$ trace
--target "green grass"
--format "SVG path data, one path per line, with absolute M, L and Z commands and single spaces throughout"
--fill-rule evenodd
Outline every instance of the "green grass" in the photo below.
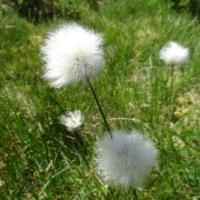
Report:
M 185 14 L 178 14 L 169 9 L 169 5 L 157 0 L 145 1 L 141 2 L 136 0 L 113 1 L 109 0 L 102 3 L 96 11 L 91 10 L 79 23 L 90 26 L 102 33 L 105 39 L 105 51 L 106 65 L 103 71 L 93 82 L 109 121 L 112 127 L 126 130 L 137 129 L 154 141 L 159 151 L 159 166 L 153 170 L 144 187 L 138 189 L 139 199 L 152 199 L 166 200 L 170 199 L 195 200 L 200 199 L 200 122 L 200 61 L 199 57 L 200 47 L 199 33 L 200 29 L 200 24 Z M 42 64 L 39 49 L 42 44 L 46 31 L 66 20 L 64 19 L 43 24 L 35 25 L 13 14 L 7 12 L 0 17 L 0 63 L 1 67 L 0 76 L 0 131 L 1 135 L 0 146 L 0 199 L 71 199 L 75 200 L 98 199 L 134 199 L 134 189 L 112 188 L 107 186 L 96 174 L 94 167 L 94 145 L 96 140 L 104 134 L 104 126 L 93 99 L 88 88 L 81 83 L 58 90 L 51 88 L 42 78 Z M 175 68 L 174 102 L 172 106 L 170 99 L 170 71 L 158 58 L 159 49 L 170 40 L 175 40 L 190 48 L 191 52 L 191 60 L 184 68 Z M 59 124 L 59 117 L 65 111 L 80 109 L 86 117 L 86 122 L 79 138 L 66 132 L 65 128 Z M 173 105 L 174 109 L 173 118 L 169 118 L 169 111 Z

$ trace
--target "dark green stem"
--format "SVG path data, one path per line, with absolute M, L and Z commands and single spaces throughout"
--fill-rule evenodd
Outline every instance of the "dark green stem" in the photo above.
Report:
M 170 89 L 171 99 L 170 97 L 171 101 L 170 100 L 171 107 L 171 113 L 170 120 L 172 120 L 173 116 L 173 111 L 174 107 L 173 103 L 174 105 L 174 66 L 172 65 L 169 67 L 171 68 L 170 71 L 171 81 L 170 85 Z
M 111 139 L 113 139 L 110 127 L 106 119 L 106 117 L 101 106 L 96 93 L 89 78 L 86 78 L 88 84 L 90 88 L 96 103 L 100 112 L 104 122 L 109 134 L 110 134 Z
M 137 189 L 134 187 L 133 191 L 135 199 L 134 197 L 134 199 L 137 200 L 139 199 L 137 193 Z

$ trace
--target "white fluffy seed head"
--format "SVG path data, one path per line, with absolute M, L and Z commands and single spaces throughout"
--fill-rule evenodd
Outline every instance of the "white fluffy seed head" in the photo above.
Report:
M 44 71 L 44 78 L 50 81 L 51 85 L 55 87 L 60 87 L 73 82 L 77 81 L 96 75 L 102 68 L 104 64 L 104 58 L 102 46 L 103 40 L 100 34 L 96 33 L 92 30 L 88 29 L 76 24 L 65 24 L 53 32 L 50 32 L 41 50 L 43 55 L 43 61 L 45 62 Z
M 177 43 L 172 41 L 163 46 L 161 50 L 160 51 L 160 59 L 164 61 L 166 64 L 171 65 L 177 65 L 184 64 L 189 61 L 190 53 L 188 49 Z
M 80 131 L 80 130 L 83 125 L 85 120 L 83 115 L 82 115 L 80 110 L 77 110 L 73 112 L 69 112 L 64 115 L 61 115 L 60 119 L 60 123 L 66 127 L 69 132 L 73 132 Z
M 97 169 L 100 174 L 103 178 L 109 184 L 120 185 L 126 187 L 132 185 L 138 186 L 142 184 L 145 177 L 151 171 L 152 167 L 156 166 L 157 151 L 154 146 L 152 142 L 146 139 L 139 133 L 135 131 L 129 133 L 122 131 L 113 131 L 112 133 L 113 139 L 111 139 L 110 135 L 106 135 L 97 142 L 96 147 L 96 161 Z

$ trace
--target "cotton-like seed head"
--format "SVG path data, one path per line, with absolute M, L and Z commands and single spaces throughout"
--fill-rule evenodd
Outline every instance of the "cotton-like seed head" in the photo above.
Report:
M 73 112 L 69 112 L 64 115 L 61 115 L 60 120 L 61 124 L 65 126 L 69 132 L 75 132 L 80 130 L 83 125 L 85 120 L 83 115 L 82 115 L 80 110 L 77 110 Z
M 169 65 L 173 65 L 186 64 L 184 63 L 188 62 L 190 55 L 188 48 L 186 48 L 179 44 L 175 42 L 168 42 L 160 51 L 160 59 L 164 61 L 164 62 Z
M 96 145 L 96 162 L 97 168 L 104 180 L 110 184 L 119 185 L 126 187 L 132 185 L 138 186 L 142 184 L 144 179 L 156 164 L 157 151 L 151 141 L 146 139 L 139 133 L 135 131 L 129 133 L 122 131 L 112 131 L 112 139 L 109 134 L 105 136 L 98 141 Z
M 100 34 L 96 33 L 92 30 L 88 29 L 76 24 L 65 24 L 53 32 L 50 32 L 41 50 L 43 55 L 43 61 L 45 62 L 44 71 L 44 78 L 50 81 L 51 85 L 55 87 L 60 87 L 73 82 L 85 79 L 87 77 L 91 77 L 95 75 L 103 68 L 104 62 L 104 58 L 102 46 L 103 40 Z

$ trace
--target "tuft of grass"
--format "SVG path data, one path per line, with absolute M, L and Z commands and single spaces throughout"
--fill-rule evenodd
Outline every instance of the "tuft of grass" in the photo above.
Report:
M 98 10 L 93 11 L 78 22 L 92 27 L 102 33 L 105 39 L 105 49 L 106 65 L 105 69 L 93 82 L 111 126 L 129 130 L 136 128 L 154 140 L 159 150 L 159 166 L 154 170 L 143 188 L 139 188 L 138 193 L 139 199 L 199 199 L 200 177 L 199 167 L 200 163 L 200 125 L 199 121 L 200 117 L 199 99 L 200 89 L 199 85 L 200 81 L 199 55 L 200 47 L 199 35 L 200 27 L 199 23 L 185 14 L 178 14 L 169 9 L 169 5 L 162 1 L 154 0 L 141 2 L 134 0 L 115 1 L 110 0 L 100 2 Z M 0 32 L 0 62 L 1 66 L 0 81 L 0 131 L 1 135 L 0 146 L 0 193 L 1 199 L 119 199 L 133 199 L 134 193 L 132 188 L 126 189 L 109 187 L 96 176 L 94 165 L 94 142 L 105 133 L 99 113 L 87 87 L 80 83 L 58 90 L 50 88 L 47 83 L 42 80 L 42 65 L 39 51 L 46 31 L 55 27 L 66 19 L 56 20 L 49 24 L 35 25 L 19 17 L 15 14 L 7 13 L 1 15 Z M 168 113 L 171 107 L 170 94 L 170 71 L 158 58 L 158 53 L 161 47 L 170 40 L 178 41 L 191 49 L 191 61 L 184 68 L 176 68 L 174 74 L 174 116 L 170 119 Z M 79 138 L 69 134 L 59 123 L 59 116 L 67 110 L 73 110 L 80 109 L 86 117 L 86 124 Z

